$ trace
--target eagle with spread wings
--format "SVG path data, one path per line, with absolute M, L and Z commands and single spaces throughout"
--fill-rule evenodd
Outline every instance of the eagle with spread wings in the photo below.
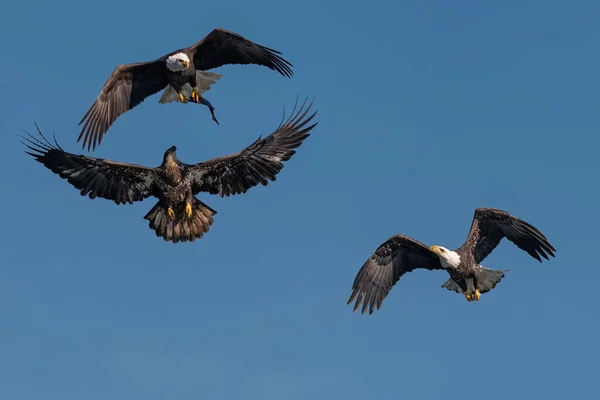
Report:
M 290 79 L 293 75 L 291 63 L 281 57 L 279 51 L 257 44 L 236 33 L 218 27 L 197 43 L 187 48 L 176 50 L 153 61 L 118 65 L 105 83 L 96 100 L 78 124 L 83 126 L 77 141 L 83 139 L 82 148 L 95 149 L 101 142 L 104 135 L 119 116 L 134 108 L 147 98 L 165 89 L 159 103 L 178 102 L 182 103 L 193 102 L 202 104 L 208 107 L 214 121 L 218 124 L 212 104 L 202 96 L 222 75 L 205 71 L 228 64 L 253 64 L 267 67 Z
M 541 263 L 542 257 L 548 260 L 556 251 L 543 234 L 531 224 L 502 210 L 491 208 L 476 208 L 468 238 L 462 246 L 454 250 L 435 245 L 429 247 L 405 235 L 399 234 L 390 238 L 378 247 L 356 275 L 352 288 L 352 293 L 347 303 L 355 301 L 354 312 L 362 305 L 361 314 L 368 309 L 370 313 L 379 308 L 393 287 L 403 275 L 417 269 L 444 270 L 451 276 L 441 287 L 464 295 L 467 301 L 478 301 L 481 295 L 493 289 L 501 280 L 507 270 L 495 270 L 482 267 L 481 262 L 506 238 Z
M 191 165 L 178 160 L 175 145 L 166 151 L 161 166 L 154 168 L 97 158 L 65 152 L 54 139 L 54 144 L 47 140 L 38 128 L 39 138 L 29 134 L 22 143 L 30 149 L 26 153 L 78 189 L 81 195 L 94 199 L 98 197 L 114 201 L 117 205 L 141 201 L 151 196 L 158 198 L 158 202 L 145 216 L 157 236 L 174 243 L 192 241 L 203 236 L 213 223 L 214 210 L 194 196 L 201 192 L 226 196 L 246 193 L 250 188 L 260 184 L 266 186 L 283 168 L 283 162 L 289 160 L 319 122 L 311 123 L 317 112 L 308 115 L 312 102 L 306 108 L 306 100 L 300 108 L 295 107 L 288 118 L 283 117 L 279 127 L 264 139 L 260 137 L 252 144 L 240 152 Z

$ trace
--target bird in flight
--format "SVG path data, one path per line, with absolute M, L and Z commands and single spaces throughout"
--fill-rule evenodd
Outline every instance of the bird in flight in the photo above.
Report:
M 119 116 L 139 105 L 142 101 L 164 89 L 160 103 L 178 102 L 185 103 L 189 101 L 202 104 L 208 107 L 214 121 L 218 124 L 212 104 L 202 96 L 222 75 L 205 71 L 228 64 L 254 64 L 264 66 L 276 71 L 288 78 L 292 77 L 292 64 L 280 56 L 280 52 L 255 43 L 233 32 L 218 27 L 197 43 L 187 48 L 176 50 L 153 61 L 118 65 L 107 80 L 92 106 L 88 110 L 80 122 L 83 126 L 77 141 L 83 139 L 82 148 L 95 149 L 101 142 L 104 135 Z
M 69 153 L 63 150 L 55 140 L 53 144 L 46 139 L 38 128 L 38 137 L 28 134 L 23 144 L 29 149 L 26 153 L 78 189 L 81 195 L 94 199 L 98 197 L 114 201 L 117 205 L 141 201 L 151 196 L 158 198 L 158 202 L 145 216 L 156 235 L 174 243 L 192 241 L 203 236 L 213 223 L 214 210 L 194 196 L 201 192 L 226 196 L 246 193 L 250 188 L 260 184 L 266 186 L 283 168 L 283 162 L 289 160 L 319 122 L 311 123 L 317 112 L 308 115 L 312 102 L 306 106 L 306 100 L 299 109 L 295 108 L 285 121 L 285 115 L 277 129 L 267 137 L 258 139 L 240 152 L 194 164 L 187 164 L 180 161 L 176 154 L 177 149 L 174 145 L 165 151 L 161 165 L 154 168 Z
M 538 229 L 526 222 L 502 210 L 490 208 L 479 208 L 475 210 L 471 228 L 466 241 L 462 246 L 454 250 L 435 245 L 429 247 L 405 235 L 395 235 L 379 246 L 359 271 L 352 286 L 352 293 L 347 305 L 356 299 L 353 311 L 357 310 L 362 303 L 362 314 L 368 309 L 370 315 L 375 308 L 379 309 L 392 288 L 404 274 L 419 268 L 431 270 L 446 270 L 450 277 L 441 287 L 464 295 L 468 301 L 478 301 L 482 293 L 492 290 L 508 270 L 494 270 L 483 267 L 480 263 L 495 249 L 502 239 L 506 238 L 534 258 L 541 262 L 541 256 L 548 260 L 548 255 L 554 257 L 555 249 Z

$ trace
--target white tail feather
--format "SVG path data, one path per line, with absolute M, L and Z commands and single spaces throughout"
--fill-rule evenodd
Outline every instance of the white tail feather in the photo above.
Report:
M 177 101 L 179 101 L 179 97 L 176 91 L 169 85 L 168 84 L 162 95 L 159 101 L 159 103 L 163 104 L 172 102 Z

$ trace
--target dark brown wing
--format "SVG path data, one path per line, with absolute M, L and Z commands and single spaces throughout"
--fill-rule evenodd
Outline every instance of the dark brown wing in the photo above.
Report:
M 352 287 L 353 291 L 347 303 L 348 305 L 356 298 L 353 312 L 358 309 L 362 303 L 361 315 L 369 308 L 369 315 L 374 311 L 375 307 L 379 310 L 383 301 L 400 278 L 404 274 L 418 268 L 422 268 L 430 270 L 443 270 L 442 266 L 437 255 L 430 251 L 427 246 L 405 235 L 395 235 L 382 244 L 365 263 L 356 276 Z
M 65 179 L 80 191 L 82 196 L 88 195 L 92 199 L 99 197 L 112 200 L 117 204 L 124 204 L 142 200 L 153 194 L 154 182 L 158 175 L 155 169 L 132 164 L 121 163 L 108 160 L 73 154 L 64 151 L 55 140 L 55 144 L 50 143 L 42 134 L 38 128 L 39 139 L 29 134 L 22 143 L 33 152 L 26 152 L 53 172 Z
M 264 66 L 276 71 L 287 77 L 291 77 L 294 74 L 290 68 L 294 66 L 286 60 L 279 56 L 280 52 L 257 44 L 233 32 L 221 28 L 217 28 L 200 41 L 189 48 L 194 55 L 193 59 L 196 69 L 204 71 L 224 65 L 229 64 L 254 64 Z
M 461 247 L 464 251 L 472 250 L 476 262 L 479 263 L 487 257 L 501 241 L 505 237 L 526 252 L 536 259 L 541 262 L 540 255 L 548 260 L 548 255 L 553 256 L 556 251 L 546 238 L 540 231 L 530 224 L 501 210 L 490 208 L 478 208 L 475 212 L 471 228 L 466 242 Z
M 296 150 L 310 134 L 309 133 L 318 123 L 307 126 L 316 114 L 316 112 L 306 117 L 312 105 L 312 101 L 305 110 L 306 101 L 295 114 L 296 106 L 288 119 L 284 122 L 270 135 L 263 139 L 258 139 L 250 146 L 235 154 L 217 158 L 188 167 L 185 178 L 190 182 L 194 195 L 202 191 L 221 195 L 221 197 L 244 193 L 250 188 L 260 184 L 266 186 L 269 180 L 276 181 L 276 176 L 283 168 L 283 162 L 288 160 L 295 154 Z
M 137 106 L 146 98 L 158 92 L 167 86 L 166 67 L 163 59 L 150 62 L 130 64 L 122 64 L 116 67 L 106 82 L 96 100 L 81 120 L 79 125 L 85 122 L 77 141 L 83 140 L 82 148 L 88 145 L 88 150 L 93 149 L 101 143 L 103 136 L 118 117 Z

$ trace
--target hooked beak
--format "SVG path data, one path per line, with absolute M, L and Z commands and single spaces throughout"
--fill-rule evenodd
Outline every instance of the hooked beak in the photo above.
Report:
M 183 67 L 184 66 L 186 68 L 188 68 L 189 64 L 189 61 L 185 60 L 184 59 L 181 63 Z
M 432 252 L 439 255 L 440 253 L 441 255 L 441 248 L 440 250 L 439 246 L 433 245 L 428 249 Z

